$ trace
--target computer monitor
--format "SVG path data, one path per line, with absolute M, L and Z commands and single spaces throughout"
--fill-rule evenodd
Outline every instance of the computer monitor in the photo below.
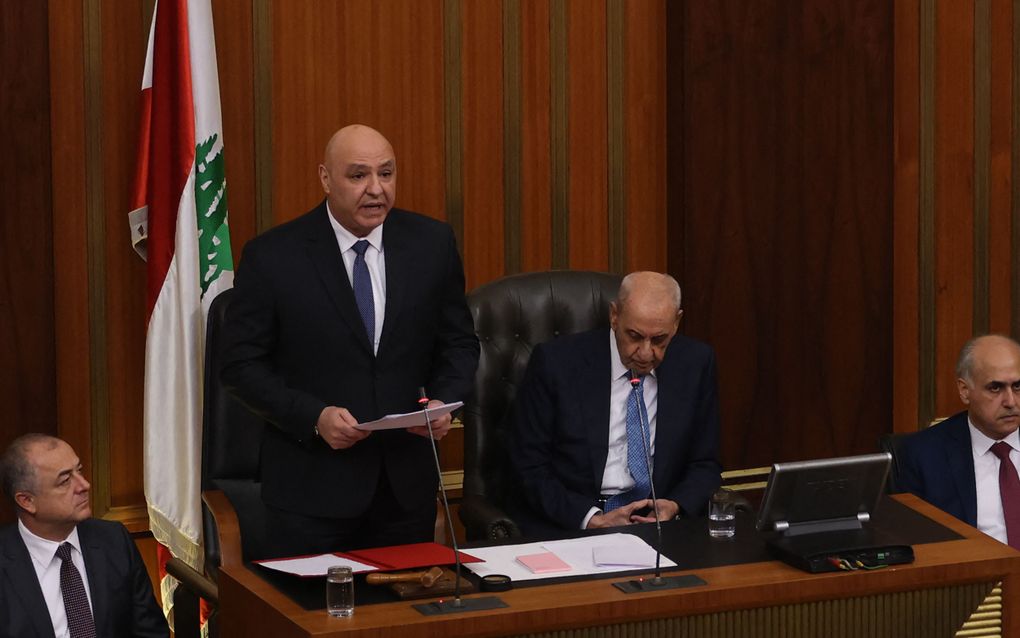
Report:
M 865 521 L 873 514 L 882 494 L 892 458 L 888 452 L 864 455 L 773 464 L 757 521 L 757 529 L 763 531 L 779 531 L 789 535 L 825 531 L 860 529 Z

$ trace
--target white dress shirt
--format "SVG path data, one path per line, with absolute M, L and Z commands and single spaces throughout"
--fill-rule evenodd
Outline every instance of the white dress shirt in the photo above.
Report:
M 35 535 L 19 520 L 18 525 L 19 532 L 29 552 L 50 616 L 56 638 L 70 638 L 66 614 L 60 587 L 60 568 L 63 561 L 55 555 L 60 543 L 51 541 Z M 77 529 L 75 528 L 64 542 L 70 543 L 72 547 L 71 555 L 73 563 L 80 573 L 90 605 L 90 610 L 94 609 L 92 598 Z
M 326 205 L 329 220 L 335 234 L 337 243 L 342 255 L 348 278 L 353 290 L 353 267 L 357 254 L 353 249 L 354 244 L 362 239 L 366 239 L 371 246 L 365 251 L 364 257 L 372 282 L 375 322 L 375 333 L 373 337 L 373 352 L 377 353 L 383 327 L 385 311 L 385 262 L 383 248 L 383 223 L 376 227 L 364 238 L 357 237 L 341 225 L 334 217 L 330 211 L 328 201 Z
M 626 424 L 627 404 L 632 389 L 629 370 L 623 366 L 614 333 L 610 328 L 609 333 L 611 363 L 609 431 L 608 453 L 601 486 L 601 494 L 608 495 L 625 492 L 633 488 L 635 482 L 629 471 Z M 657 379 L 655 369 L 644 377 L 642 392 L 649 426 L 649 452 L 654 462 L 656 417 L 657 413 Z M 582 521 L 581 529 L 586 528 L 590 518 L 601 511 L 594 506 Z
M 974 465 L 977 502 L 977 529 L 1005 544 L 1007 543 L 1007 534 L 999 486 L 999 459 L 989 449 L 998 441 L 987 437 L 968 420 Z M 1016 468 L 1020 459 L 1020 431 L 1015 430 L 1002 440 L 1012 447 L 1009 458 Z

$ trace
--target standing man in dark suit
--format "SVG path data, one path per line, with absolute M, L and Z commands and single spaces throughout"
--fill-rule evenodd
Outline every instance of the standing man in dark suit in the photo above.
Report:
M 135 544 L 122 524 L 90 518 L 89 482 L 84 478 L 78 456 L 66 442 L 44 434 L 27 434 L 13 441 L 0 458 L 0 481 L 4 494 L 14 503 L 19 523 L 0 529 L 0 637 L 76 638 L 169 637 L 169 628 L 155 598 L 146 570 Z
M 1020 482 L 1017 471 L 1020 452 L 1020 345 L 1009 337 L 991 335 L 973 338 L 962 349 L 956 369 L 959 396 L 967 410 L 903 439 L 897 447 L 898 486 L 1002 542 L 1020 549 Z
M 715 357 L 709 345 L 676 334 L 682 314 L 680 287 L 671 276 L 641 271 L 623 278 L 617 301 L 610 305 L 611 330 L 598 330 L 562 337 L 538 346 L 532 354 L 517 398 L 510 440 L 510 458 L 520 485 L 518 503 L 511 511 L 527 535 L 538 536 L 565 530 L 655 522 L 643 446 L 638 427 L 646 423 L 660 519 L 700 513 L 720 482 L 718 401 Z
M 471 387 L 480 351 L 464 296 L 464 272 L 450 226 L 394 207 L 398 165 L 391 145 L 379 132 L 359 124 L 340 129 L 329 141 L 318 173 L 327 200 L 301 217 L 267 232 L 247 243 L 236 274 L 234 298 L 227 312 L 225 358 L 220 378 L 239 399 L 267 421 L 261 455 L 262 497 L 267 506 L 267 535 L 278 556 L 426 541 L 434 536 L 437 481 L 426 427 L 370 432 L 357 429 L 357 423 L 418 409 L 419 387 L 432 399 L 431 405 L 464 399 Z M 433 422 L 433 435 L 441 440 L 452 424 L 448 415 Z

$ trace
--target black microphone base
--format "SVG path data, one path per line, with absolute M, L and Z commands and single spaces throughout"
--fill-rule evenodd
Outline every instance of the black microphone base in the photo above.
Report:
M 491 596 L 473 598 L 459 598 L 443 599 L 428 603 L 415 604 L 411 606 L 421 614 L 427 616 L 433 616 L 489 610 L 509 607 L 500 597 Z
M 613 583 L 614 587 L 627 594 L 660 591 L 706 585 L 706 581 L 695 575 L 684 575 L 668 577 L 643 577 L 638 579 Z

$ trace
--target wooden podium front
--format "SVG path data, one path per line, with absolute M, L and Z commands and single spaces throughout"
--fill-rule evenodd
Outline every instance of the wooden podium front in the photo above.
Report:
M 509 606 L 495 611 L 434 617 L 421 616 L 403 601 L 358 606 L 352 619 L 329 618 L 323 609 L 307 610 L 247 567 L 227 567 L 220 572 L 220 628 L 224 637 L 391 636 L 410 638 L 429 636 L 601 636 L 617 638 L 656 636 L 797 638 L 801 636 L 846 637 L 919 637 L 953 636 L 1001 581 L 1001 614 L 992 606 L 985 629 L 960 635 L 989 635 L 1001 621 L 1001 636 L 1020 636 L 1020 553 L 990 538 L 912 496 L 899 494 L 895 499 L 964 537 L 954 540 L 914 545 L 915 563 L 869 571 L 806 574 L 775 560 L 671 572 L 693 573 L 707 581 L 705 586 L 646 594 L 625 595 L 610 585 L 621 577 L 520 588 L 498 594 Z

